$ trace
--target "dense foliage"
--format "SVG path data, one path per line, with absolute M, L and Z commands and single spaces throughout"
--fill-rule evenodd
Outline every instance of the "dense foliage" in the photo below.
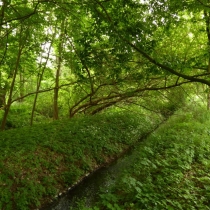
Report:
M 91 170 L 136 141 L 139 136 L 149 128 L 152 123 L 156 124 L 156 116 L 168 117 L 189 103 L 206 104 L 210 110 L 210 0 L 190 0 L 186 1 L 168 0 L 52 0 L 0 0 L 0 131 L 0 209 L 25 209 L 37 206 L 47 197 L 51 197 L 66 185 L 70 185 L 87 171 Z M 140 152 L 133 169 L 119 183 L 118 189 L 103 198 L 102 208 L 152 209 L 159 208 L 175 208 L 186 209 L 199 208 L 208 209 L 209 188 L 208 183 L 208 134 L 207 129 L 209 121 L 205 117 L 198 119 L 196 115 L 187 114 L 182 118 L 176 117 L 151 137 L 146 144 L 139 147 Z M 131 106 L 154 114 L 154 120 L 146 120 L 133 113 Z M 128 111 L 118 115 L 116 109 Z M 62 121 L 51 122 L 58 119 Z
M 8 123 L 15 125 L 9 118 L 10 110 L 15 106 L 27 107 L 27 124 L 31 125 L 36 121 L 40 114 L 50 119 L 72 117 L 79 114 L 95 114 L 111 106 L 126 103 L 142 103 L 138 100 L 148 96 L 148 91 L 152 91 L 157 93 L 152 95 L 156 100 L 160 100 L 157 92 L 182 85 L 188 94 L 192 94 L 191 86 L 195 89 L 198 96 L 208 94 L 210 61 L 209 57 L 210 33 L 210 25 L 209 4 L 208 0 L 192 0 L 183 2 L 159 0 L 138 1 L 130 0 L 106 1 L 90 0 L 76 1 L 58 0 L 52 1 L 48 0 L 40 1 L 0 0 L 0 7 L 0 104 L 1 130 L 7 128 Z M 187 85 L 197 82 L 201 85 Z
M 135 157 L 131 160 L 134 164 L 127 168 L 123 176 L 116 183 L 116 185 L 99 195 L 99 201 L 97 206 L 93 208 L 79 208 L 82 209 L 92 209 L 96 210 L 107 209 L 120 209 L 153 210 L 168 209 L 172 210 L 201 209 L 210 210 L 210 144 L 209 140 L 210 130 L 209 131 L 210 116 L 208 112 L 199 109 L 191 112 L 185 110 L 185 113 L 179 111 L 157 130 L 152 135 L 139 145 L 135 152 Z
M 75 118 L 71 120 L 58 121 L 48 124 L 43 124 L 32 127 L 28 127 L 4 131 L 0 137 L 0 209 L 11 210 L 15 209 L 22 210 L 33 209 L 48 202 L 59 193 L 71 186 L 86 174 L 114 159 L 146 133 L 153 129 L 161 119 L 157 116 L 155 121 L 153 116 L 147 116 L 137 110 L 129 114 L 122 112 L 114 112 L 96 116 Z

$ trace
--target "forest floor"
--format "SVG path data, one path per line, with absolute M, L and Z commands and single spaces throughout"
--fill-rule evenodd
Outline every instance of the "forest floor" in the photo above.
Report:
M 144 141 L 139 143 L 135 150 L 135 157 L 131 159 L 133 161 L 120 178 L 115 182 L 116 184 L 105 191 L 102 190 L 98 195 L 97 202 L 92 208 L 87 208 L 81 204 L 77 210 L 99 210 L 104 209 L 127 210 L 160 210 L 164 209 L 173 210 L 210 210 L 210 127 L 210 113 L 204 108 L 196 109 L 192 110 L 187 109 L 178 111 L 156 130 Z
M 210 210 L 210 131 L 209 127 L 210 121 L 210 113 L 202 109 L 179 110 L 157 129 L 148 136 L 143 142 L 139 139 L 147 134 L 164 120 L 157 115 L 132 111 L 108 112 L 92 116 L 82 116 L 71 119 L 57 121 L 50 123 L 8 130 L 1 133 L 0 138 L 0 210 L 28 210 L 40 208 L 57 199 L 60 194 L 65 192 L 80 181 L 86 176 L 102 166 L 109 163 L 121 155 L 129 148 L 135 146 L 136 155 L 134 162 L 116 182 L 116 185 L 109 189 L 109 193 L 101 191 L 98 195 L 98 202 L 91 208 L 80 205 L 79 210 L 94 210 L 107 209 L 124 210 L 139 209 L 156 210 L 167 209 L 171 210 L 200 209 Z
M 11 210 L 15 209 L 20 210 L 36 209 L 51 202 L 56 199 L 58 195 L 65 192 L 93 171 L 115 159 L 147 133 L 156 127 L 163 120 L 159 117 L 149 116 L 141 113 L 129 112 L 110 112 L 94 116 L 78 117 L 73 119 L 57 121 L 51 123 L 36 125 L 32 127 L 26 127 L 8 130 L 1 133 L 0 138 L 0 209 Z

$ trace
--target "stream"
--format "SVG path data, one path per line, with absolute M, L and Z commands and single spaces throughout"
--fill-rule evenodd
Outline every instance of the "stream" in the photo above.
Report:
M 126 153 L 116 160 L 111 164 L 106 167 L 103 167 L 97 170 L 93 173 L 82 180 L 80 183 L 63 195 L 62 195 L 54 202 L 48 206 L 40 209 L 41 210 L 73 210 L 78 209 L 78 201 L 84 201 L 86 207 L 93 207 L 97 199 L 97 195 L 100 191 L 100 189 L 103 189 L 103 192 L 108 191 L 115 183 L 124 171 L 124 170 L 135 162 L 135 158 L 138 153 L 134 146 L 129 149 Z M 142 136 L 136 144 L 137 145 L 145 139 L 155 130 L 163 123 L 166 121 L 164 119 L 160 124 L 153 129 L 153 130 Z
M 122 157 L 115 161 L 110 165 L 99 169 L 95 172 L 87 177 L 80 183 L 74 188 L 58 199 L 58 200 L 47 207 L 40 209 L 43 210 L 64 210 L 77 209 L 78 205 L 77 206 L 77 201 L 84 201 L 87 208 L 93 206 L 96 201 L 96 195 L 102 188 L 104 192 L 104 189 L 108 191 L 111 186 L 115 183 L 117 179 L 127 167 L 133 163 L 132 159 L 135 157 L 135 150 L 132 150 L 127 153 Z

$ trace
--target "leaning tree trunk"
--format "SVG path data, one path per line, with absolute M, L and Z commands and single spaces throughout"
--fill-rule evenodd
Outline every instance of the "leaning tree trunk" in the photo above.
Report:
M 53 36 L 52 37 L 52 38 L 48 51 L 47 57 L 43 67 L 42 68 L 41 72 L 38 75 L 37 82 L 36 93 L 34 99 L 31 115 L 30 124 L 32 127 L 33 123 L 34 117 L 36 106 L 37 101 L 38 97 L 38 93 L 40 89 L 42 80 L 47 64 L 49 60 L 51 50 L 53 41 L 55 36 L 55 32 Z M 40 64 L 42 63 L 42 59 L 41 58 Z
M 4 113 L 1 125 L 1 130 L 4 130 L 6 125 L 7 118 L 10 108 L 10 107 L 12 103 L 12 97 L 13 91 L 15 84 L 15 82 L 17 74 L 20 61 L 22 49 L 23 49 L 23 45 L 22 47 L 20 43 L 19 45 L 19 49 L 17 58 L 15 67 L 12 80 L 9 92 L 8 101 L 7 99 L 7 104 L 5 106 Z M 21 39 L 21 34 L 20 37 Z M 22 31 L 21 32 L 22 34 Z
M 37 100 L 38 96 L 38 92 L 40 88 L 42 79 L 44 72 L 45 68 L 43 68 L 41 73 L 38 77 L 37 82 L 36 94 L 35 95 L 32 109 L 30 121 L 30 124 L 32 127 L 33 123 L 34 116 Z

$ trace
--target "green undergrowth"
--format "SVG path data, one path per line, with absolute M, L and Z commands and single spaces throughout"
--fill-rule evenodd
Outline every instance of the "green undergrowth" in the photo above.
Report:
M 27 104 L 21 104 L 17 103 L 12 106 L 11 105 L 10 111 L 8 115 L 5 127 L 6 130 L 14 128 L 19 128 L 24 127 L 30 125 L 31 113 L 31 105 Z M 52 119 L 46 115 L 43 115 L 37 111 L 35 111 L 33 120 L 33 124 L 47 123 L 52 121 Z M 4 114 L 4 110 L 0 110 L 0 125 L 2 120 Z M 47 112 L 47 110 L 43 110 L 45 111 L 46 114 Z
M 91 208 L 84 207 L 79 209 L 108 210 L 160 210 L 164 209 L 169 210 L 206 210 L 210 209 L 210 126 L 210 112 L 201 110 L 190 112 L 178 112 L 173 116 L 150 136 L 146 141 L 140 143 L 139 147 L 135 150 L 135 156 L 130 168 L 125 171 L 123 176 L 117 181 L 115 186 L 101 193 L 98 198 L 98 202 L 96 206 Z
M 26 127 L 4 131 L 0 133 L 0 210 L 24 210 L 37 208 L 51 200 L 57 194 L 73 184 L 87 173 L 92 171 L 117 156 L 124 150 L 135 142 L 144 134 L 153 128 L 158 123 L 160 119 L 152 119 L 144 115 L 138 114 L 135 112 L 112 112 L 93 116 L 79 117 L 68 120 L 56 121 L 51 123 L 36 125 L 32 127 Z

